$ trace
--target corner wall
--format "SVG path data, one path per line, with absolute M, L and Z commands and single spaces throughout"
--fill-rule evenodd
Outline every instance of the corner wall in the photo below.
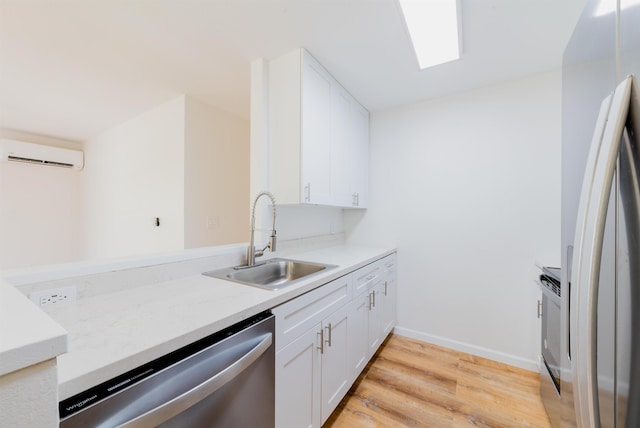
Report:
M 86 258 L 91 259 L 127 256 L 183 249 L 184 241 L 184 141 L 185 117 L 185 97 L 181 96 L 152 109 L 86 142 L 85 147 L 85 168 Z M 155 227 L 154 217 L 160 217 L 160 227 Z
M 560 237 L 560 72 L 554 72 L 422 103 L 372 113 L 370 152 L 370 207 L 367 212 L 345 211 L 345 228 L 349 243 L 393 243 L 399 248 L 398 291 L 398 332 L 417 338 L 533 370 L 538 369 L 539 335 L 536 308 L 539 291 L 531 279 L 530 272 L 535 259 L 551 254 L 559 259 Z

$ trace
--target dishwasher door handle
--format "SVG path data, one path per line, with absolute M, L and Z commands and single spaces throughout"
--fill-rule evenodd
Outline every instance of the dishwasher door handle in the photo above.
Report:
M 178 396 L 157 407 L 146 412 L 122 424 L 118 425 L 118 428 L 131 428 L 156 426 L 183 412 L 204 399 L 214 393 L 236 377 L 255 362 L 273 344 L 272 333 L 269 333 L 253 348 L 235 362 L 207 380 Z

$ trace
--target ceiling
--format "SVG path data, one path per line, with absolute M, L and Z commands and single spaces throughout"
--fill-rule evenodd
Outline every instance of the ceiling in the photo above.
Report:
M 419 72 L 396 0 L 0 0 L 0 127 L 76 141 L 83 141 L 180 94 L 187 94 L 227 111 L 249 118 L 250 62 L 261 57 L 270 59 L 304 46 L 369 110 L 374 111 L 492 84 L 558 68 L 561 64 L 562 53 L 585 0 L 462 0 L 463 24 L 463 59 Z

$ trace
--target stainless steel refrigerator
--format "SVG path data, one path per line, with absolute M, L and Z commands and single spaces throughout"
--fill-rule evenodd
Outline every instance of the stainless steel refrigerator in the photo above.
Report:
M 640 92 L 640 0 L 588 0 L 563 57 L 562 132 L 562 241 L 561 394 L 562 409 L 554 424 L 564 427 L 640 427 Z

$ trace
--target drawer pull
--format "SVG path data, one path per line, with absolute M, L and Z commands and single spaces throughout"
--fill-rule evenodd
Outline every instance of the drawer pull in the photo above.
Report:
M 317 333 L 317 335 L 320 335 L 320 346 L 316 348 L 319 349 L 322 355 L 324 352 L 324 329 L 321 328 L 320 332 Z
M 329 322 L 327 327 L 324 327 L 328 329 L 328 335 L 327 333 L 328 338 L 326 341 L 327 344 L 330 348 L 332 345 L 332 324 L 330 323 Z

